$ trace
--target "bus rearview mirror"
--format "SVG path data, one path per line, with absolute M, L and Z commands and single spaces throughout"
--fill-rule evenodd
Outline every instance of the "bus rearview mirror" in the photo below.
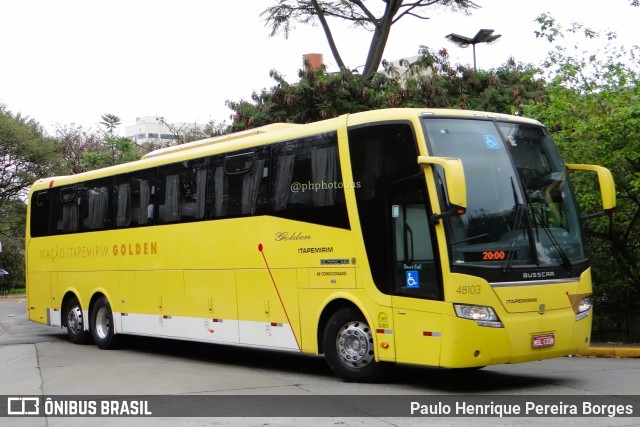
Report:
M 601 194 L 603 211 L 607 213 L 613 210 L 616 205 L 616 199 L 615 184 L 611 172 L 606 168 L 601 166 L 585 164 L 567 164 L 566 167 L 570 170 L 578 170 L 594 172 L 597 174 Z
M 464 213 L 467 206 L 467 200 L 466 185 L 463 165 L 460 159 L 451 157 L 423 156 L 418 156 L 418 163 L 423 167 L 430 167 L 435 164 L 443 168 L 445 177 L 447 196 L 451 205 L 450 208 L 456 211 L 453 213 Z

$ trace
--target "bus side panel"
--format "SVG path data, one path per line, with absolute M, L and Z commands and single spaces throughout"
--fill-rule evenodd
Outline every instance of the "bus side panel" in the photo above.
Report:
M 300 324 L 299 319 L 297 269 L 260 269 L 256 270 L 236 270 L 237 287 L 240 342 L 244 344 L 293 349 L 299 349 Z
M 437 366 L 439 364 L 442 339 L 442 302 L 400 297 L 393 297 L 394 329 L 396 352 L 396 362 L 405 363 Z
M 356 306 L 363 314 L 370 327 L 374 330 L 374 344 L 376 355 L 376 360 L 395 362 L 395 351 L 391 308 L 377 305 L 364 290 L 320 289 L 300 289 L 300 299 L 303 303 L 300 313 L 300 320 L 302 335 L 301 348 L 303 352 L 316 354 L 320 353 L 318 339 L 322 340 L 324 331 L 320 322 L 323 311 L 328 310 L 325 314 L 330 316 L 347 301 Z M 335 301 L 343 302 L 332 309 L 328 307 Z M 381 347 L 382 343 L 389 344 Z
M 234 270 L 190 270 L 184 272 L 185 288 L 185 307 L 188 314 L 187 323 L 186 338 L 195 340 L 231 343 L 239 343 L 238 320 L 238 313 L 235 274 Z
M 27 308 L 29 320 L 40 323 L 46 324 L 50 324 L 49 311 L 52 307 L 51 282 L 51 277 L 52 273 L 46 272 L 31 272 L 27 271 Z
M 185 313 L 183 274 L 182 270 L 158 270 L 156 271 L 136 271 L 134 283 L 122 289 L 121 319 L 122 331 L 126 333 L 137 333 L 145 335 L 152 335 L 172 337 L 184 337 L 184 322 L 179 321 L 179 316 Z

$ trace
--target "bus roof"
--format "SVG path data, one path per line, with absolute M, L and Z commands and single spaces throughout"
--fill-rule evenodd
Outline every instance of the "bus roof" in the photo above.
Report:
M 469 110 L 447 109 L 412 108 L 395 108 L 391 109 L 381 109 L 349 114 L 338 117 L 303 125 L 288 123 L 275 123 L 256 128 L 161 149 L 150 152 L 137 161 L 111 166 L 74 175 L 43 178 L 36 180 L 30 191 L 92 179 L 97 179 L 113 175 L 180 161 L 193 157 L 228 152 L 271 143 L 277 138 L 284 140 L 326 132 L 337 128 L 340 120 L 348 120 L 347 125 L 351 126 L 383 121 L 398 120 L 416 120 L 422 117 L 438 116 L 443 117 L 477 118 L 503 120 L 541 125 L 538 121 L 518 116 Z
M 268 125 L 224 135 L 191 142 L 159 149 L 149 152 L 141 158 L 149 158 L 168 154 L 199 147 L 246 137 L 263 133 L 271 132 L 277 130 L 284 129 L 301 125 L 290 123 L 274 123 Z

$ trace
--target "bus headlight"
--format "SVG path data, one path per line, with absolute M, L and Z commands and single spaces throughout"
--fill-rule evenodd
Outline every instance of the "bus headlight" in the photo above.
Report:
M 588 316 L 592 307 L 592 303 L 591 296 L 587 296 L 589 297 L 582 298 L 579 303 L 576 315 L 576 321 L 584 318 Z
M 479 326 L 503 328 L 503 326 L 495 312 L 491 307 L 474 305 L 458 304 L 454 304 L 454 308 L 457 316 L 466 319 L 475 320 Z

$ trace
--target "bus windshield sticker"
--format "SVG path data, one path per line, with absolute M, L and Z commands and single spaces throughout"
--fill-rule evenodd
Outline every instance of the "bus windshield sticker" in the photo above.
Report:
M 493 135 L 483 135 L 484 140 L 487 148 L 490 149 L 499 149 L 500 147 L 498 143 L 497 138 Z

